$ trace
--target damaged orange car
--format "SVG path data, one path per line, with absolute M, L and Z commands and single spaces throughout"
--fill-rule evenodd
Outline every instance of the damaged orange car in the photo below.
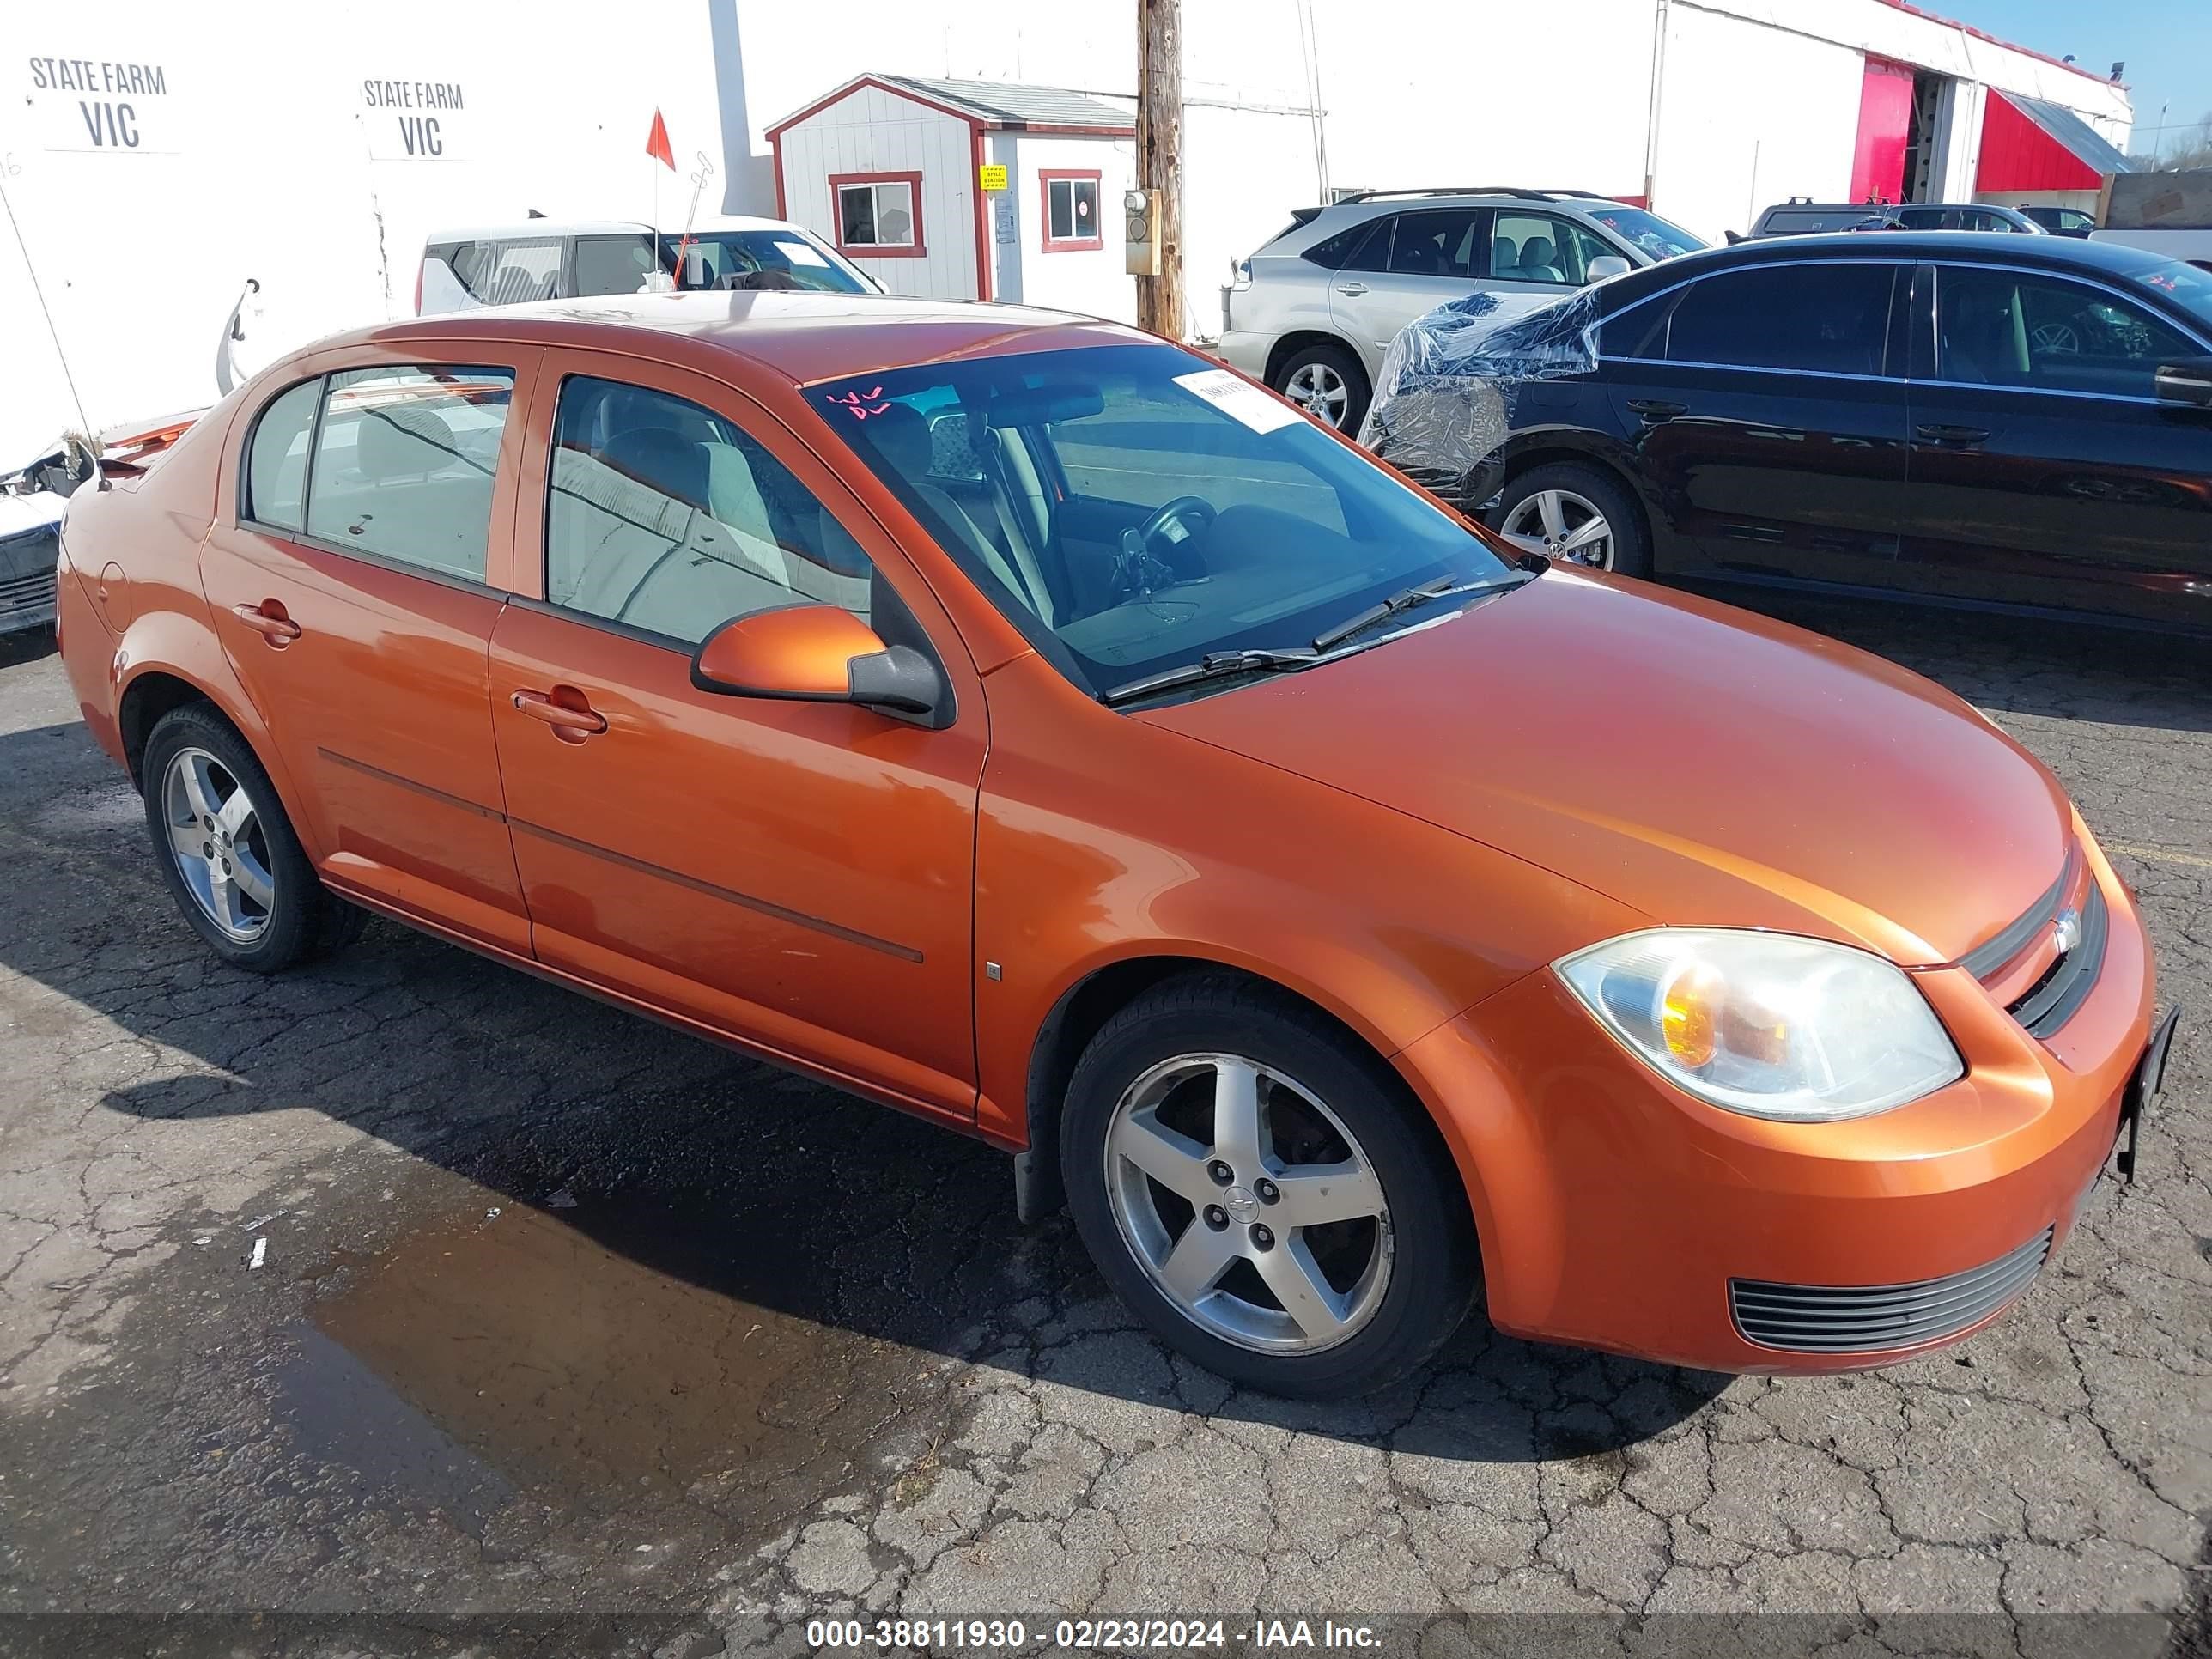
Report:
M 1012 1153 L 1025 1214 L 1066 1203 L 1104 1278 L 1166 1342 L 1236 1381 L 1288 1395 L 1340 1395 L 1401 1376 L 1446 1340 L 1479 1295 L 1501 1330 L 1728 1370 L 1810 1370 L 1886 1364 L 1969 1334 L 2019 1295 L 2063 1240 L 2130 1114 L 2156 1096 L 2152 957 L 2133 900 L 2051 774 L 1964 702 L 1875 657 L 1724 607 L 1516 554 L 1263 390 L 1199 356 L 1118 326 L 1040 312 L 859 295 L 702 293 L 439 317 L 357 332 L 292 355 L 222 402 L 138 475 L 80 487 L 63 534 L 63 654 L 86 721 L 142 791 L 154 855 L 188 923 L 228 962 L 274 971 L 343 942 L 369 910 L 994 1143 Z

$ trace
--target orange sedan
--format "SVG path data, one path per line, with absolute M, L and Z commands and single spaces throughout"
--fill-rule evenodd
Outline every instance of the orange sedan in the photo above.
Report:
M 1887 662 L 1742 612 L 1513 552 L 1233 372 L 1126 328 L 1037 312 L 854 295 L 707 293 L 444 316 L 362 331 L 295 353 L 225 400 L 143 474 L 78 489 L 63 537 L 63 655 L 88 726 L 141 788 L 155 856 L 188 923 L 228 963 L 271 972 L 344 942 L 369 909 L 1006 1148 L 1025 1215 L 1066 1202 L 1106 1279 L 1169 1344 L 1244 1384 L 1315 1397 L 1370 1389 L 1413 1368 L 1458 1325 L 1480 1287 L 1500 1329 L 1727 1370 L 1811 1370 L 1886 1364 L 1968 1334 L 2017 1296 L 2054 1249 L 2160 1066 L 2149 948 L 2132 899 L 2050 773 L 1961 701 Z

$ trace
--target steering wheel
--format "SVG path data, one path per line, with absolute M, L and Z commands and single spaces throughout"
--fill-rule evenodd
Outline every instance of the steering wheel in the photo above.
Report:
M 2080 337 L 2074 327 L 2067 322 L 2053 322 L 2039 325 L 2031 331 L 2030 343 L 2037 350 L 2053 355 L 2075 355 L 2081 350 Z
M 1139 541 L 1146 548 L 1172 524 L 1179 524 L 1184 533 L 1171 539 L 1170 547 L 1178 546 L 1200 534 L 1217 516 L 1215 509 L 1206 500 L 1187 494 L 1170 500 L 1150 514 L 1137 528 Z

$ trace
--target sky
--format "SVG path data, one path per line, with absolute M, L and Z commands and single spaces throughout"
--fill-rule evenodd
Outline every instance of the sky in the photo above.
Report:
M 2194 124 L 2212 110 L 2212 0 L 1918 0 L 1921 8 L 1970 25 L 2004 40 L 2061 58 L 2069 53 L 2101 76 L 2115 60 L 2124 60 L 2136 118 L 2136 149 L 2148 149 L 2161 104 L 2168 104 L 2167 124 Z

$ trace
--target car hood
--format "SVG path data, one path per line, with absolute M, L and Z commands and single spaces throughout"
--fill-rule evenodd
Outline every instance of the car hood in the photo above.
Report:
M 1152 723 L 1388 806 L 1544 867 L 1667 924 L 1784 929 L 1863 945 L 1908 966 L 1952 963 L 2014 919 L 2046 891 L 2063 864 L 2073 823 L 2070 805 L 2051 774 L 1965 702 L 1923 678 L 1837 641 L 1719 605 L 1627 581 L 1555 569 L 1536 582 L 1344 659 L 1139 716 Z

